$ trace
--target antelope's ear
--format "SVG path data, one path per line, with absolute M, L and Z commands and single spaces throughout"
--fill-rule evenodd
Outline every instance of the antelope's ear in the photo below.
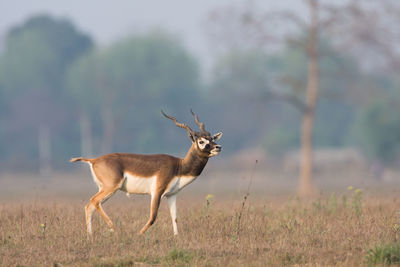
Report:
M 222 136 L 222 132 L 220 132 L 218 133 L 213 135 L 212 139 L 214 140 L 212 141 L 216 141 L 219 140 Z

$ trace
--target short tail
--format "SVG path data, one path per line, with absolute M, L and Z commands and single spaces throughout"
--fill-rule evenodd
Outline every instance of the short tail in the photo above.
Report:
M 70 162 L 75 162 L 79 161 L 90 162 L 90 159 L 85 158 L 81 157 L 75 157 L 73 158 L 72 159 L 71 157 Z

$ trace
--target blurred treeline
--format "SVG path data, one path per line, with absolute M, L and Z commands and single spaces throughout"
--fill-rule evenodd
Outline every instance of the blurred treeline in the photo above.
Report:
M 300 113 L 293 102 L 271 97 L 268 92 L 279 90 L 286 92 L 291 83 L 296 83 L 298 88 L 304 87 L 307 77 L 306 69 L 307 59 L 302 50 L 288 42 L 268 52 L 252 47 L 230 49 L 218 55 L 210 69 L 205 70 L 199 57 L 191 53 L 177 37 L 160 30 L 136 35 L 116 41 L 105 47 L 98 46 L 90 35 L 81 31 L 71 21 L 45 15 L 38 15 L 30 18 L 20 25 L 13 26 L 2 41 L 0 55 L 0 170 L 38 170 L 40 165 L 61 170 L 67 168 L 71 156 L 93 156 L 114 151 L 138 153 L 173 153 L 182 157 L 189 145 L 186 133 L 161 116 L 160 109 L 195 128 L 189 109 L 193 108 L 210 132 L 222 131 L 224 135 L 220 142 L 224 146 L 223 158 L 245 149 L 255 148 L 262 149 L 269 155 L 278 157 L 299 147 Z M 370 159 L 389 164 L 396 162 L 400 143 L 400 86 L 396 71 L 388 72 L 365 66 L 367 54 L 361 56 L 336 48 L 330 35 L 322 35 L 320 44 L 323 55 L 320 59 L 320 91 L 314 130 L 314 141 L 316 148 L 336 148 L 353 147 L 359 149 Z M 294 96 L 301 100 L 303 92 L 294 90 Z

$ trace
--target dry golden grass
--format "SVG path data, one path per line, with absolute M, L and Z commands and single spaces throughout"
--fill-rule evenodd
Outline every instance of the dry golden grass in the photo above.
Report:
M 339 194 L 323 196 L 314 200 L 304 201 L 294 198 L 267 199 L 250 195 L 242 209 L 243 199 L 224 198 L 217 196 L 207 202 L 205 196 L 194 197 L 184 196 L 178 201 L 178 226 L 181 233 L 177 238 L 173 237 L 172 227 L 164 199 L 155 225 L 144 235 L 137 234 L 146 221 L 148 214 L 148 198 L 139 198 L 132 200 L 112 199 L 103 206 L 114 222 L 117 230 L 113 233 L 108 233 L 106 225 L 97 213 L 93 218 L 94 236 L 92 240 L 87 240 L 84 218 L 84 202 L 76 200 L 39 200 L 27 202 L 1 202 L 0 207 L 0 266 L 129 266 L 138 265 L 239 266 L 272 266 L 293 265 L 326 266 L 336 265 L 355 266 L 367 264 L 367 256 L 371 249 L 383 244 L 399 243 L 399 229 L 395 226 L 400 224 L 399 204 L 395 196 L 376 197 L 353 190 Z

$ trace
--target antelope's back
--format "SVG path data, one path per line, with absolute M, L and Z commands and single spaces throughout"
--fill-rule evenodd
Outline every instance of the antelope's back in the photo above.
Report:
M 112 172 L 117 172 L 121 177 L 128 173 L 135 176 L 146 177 L 151 177 L 160 173 L 165 174 L 173 174 L 176 170 L 179 163 L 180 159 L 169 155 L 163 154 L 159 154 L 145 155 L 141 154 L 119 153 L 113 153 L 101 156 L 95 159 L 92 163 L 94 170 L 99 169 L 103 169 L 101 170 L 107 169 Z

